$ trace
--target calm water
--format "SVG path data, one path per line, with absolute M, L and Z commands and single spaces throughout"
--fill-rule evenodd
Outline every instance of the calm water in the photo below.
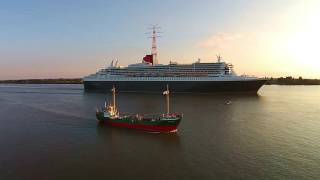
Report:
M 84 94 L 81 85 L 0 85 L 0 179 L 90 179 L 94 178 L 105 179 L 138 179 L 263 179 L 320 179 L 320 86 L 264 86 L 259 92 L 258 96 L 215 95 L 201 94 L 173 94 L 171 103 L 174 111 L 183 112 L 184 118 L 177 134 L 155 134 L 138 131 L 98 126 L 95 117 L 95 108 L 103 104 L 105 99 L 110 100 L 110 94 Z M 139 112 L 152 113 L 163 112 L 165 108 L 165 98 L 160 94 L 130 94 L 118 94 L 118 103 L 121 112 Z

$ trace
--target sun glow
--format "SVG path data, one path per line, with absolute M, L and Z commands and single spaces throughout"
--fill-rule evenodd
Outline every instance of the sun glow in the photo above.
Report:
M 318 8 L 312 8 L 309 12 L 305 12 L 301 18 L 296 25 L 297 26 L 293 31 L 288 37 L 287 42 L 287 50 L 289 58 L 293 60 L 296 64 L 304 67 L 308 70 L 313 71 L 316 73 L 320 72 L 320 25 L 319 21 L 320 17 L 320 12 L 316 10 Z M 319 7 L 318 5 L 314 7 Z M 319 72 L 315 72 L 316 70 Z
M 319 47 L 320 39 L 320 24 L 315 23 L 310 26 L 305 26 L 304 29 L 299 32 L 293 34 L 293 35 L 290 40 L 289 38 L 288 45 L 288 52 L 299 62 L 306 62 L 313 63 L 317 65 L 320 65 L 320 59 L 319 61 L 320 53 L 319 55 L 320 45 Z M 320 17 L 320 13 L 319 16 L 317 17 Z

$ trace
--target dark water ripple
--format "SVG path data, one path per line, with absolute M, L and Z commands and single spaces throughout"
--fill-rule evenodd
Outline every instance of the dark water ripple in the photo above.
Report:
M 0 179 L 133 179 L 137 178 L 142 179 L 318 179 L 320 175 L 320 86 L 264 86 L 260 91 L 258 96 L 223 95 L 201 94 L 174 94 L 172 98 L 172 106 L 175 111 L 184 113 L 184 117 L 177 134 L 155 134 L 136 131 L 99 126 L 96 122 L 94 114 L 95 108 L 111 98 L 107 95 L 103 94 L 84 93 L 81 85 L 0 85 Z M 164 112 L 164 98 L 159 94 L 146 94 L 124 93 L 117 96 L 121 112 L 135 113 L 133 112 L 156 113 Z

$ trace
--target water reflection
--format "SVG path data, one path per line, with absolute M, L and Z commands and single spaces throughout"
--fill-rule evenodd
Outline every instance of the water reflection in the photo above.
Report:
M 140 141 L 149 142 L 157 142 L 162 144 L 166 146 L 172 146 L 179 147 L 180 143 L 180 140 L 179 133 L 152 133 L 140 130 L 129 129 L 117 127 L 112 127 L 108 126 L 105 124 L 98 123 L 97 126 L 97 134 L 100 139 L 104 141 L 108 141 L 114 144 L 122 140 L 119 140 L 124 137 L 128 137 L 133 141 L 129 143 L 142 142 Z
M 320 170 L 318 165 L 320 157 L 319 136 L 320 122 L 319 118 L 320 86 L 266 86 L 261 89 L 261 95 L 197 94 L 171 94 L 171 105 L 172 111 L 185 113 L 178 131 L 174 134 L 154 134 L 136 130 L 125 129 L 98 125 L 95 115 L 95 108 L 104 105 L 104 101 L 112 98 L 109 90 L 102 94 L 86 93 L 71 85 L 58 86 L 28 87 L 18 86 L 0 88 L 0 155 L 0 173 L 0 179 L 48 179 L 48 175 L 54 179 L 69 179 L 112 178 L 125 179 L 139 176 L 144 179 L 318 179 Z M 165 111 L 165 97 L 161 94 L 117 93 L 117 103 L 121 113 L 160 113 Z

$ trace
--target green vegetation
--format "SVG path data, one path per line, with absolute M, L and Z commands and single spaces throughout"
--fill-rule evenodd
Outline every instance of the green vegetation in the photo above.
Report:
M 265 83 L 268 85 L 320 85 L 320 79 L 303 79 L 302 77 L 296 78 L 294 78 L 290 76 L 284 78 L 283 77 L 277 78 L 271 78 Z
M 70 79 L 58 78 L 60 79 L 31 79 L 13 80 L 4 80 L 0 81 L 0 84 L 81 84 L 83 83 L 82 79 L 78 78 Z

